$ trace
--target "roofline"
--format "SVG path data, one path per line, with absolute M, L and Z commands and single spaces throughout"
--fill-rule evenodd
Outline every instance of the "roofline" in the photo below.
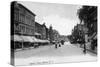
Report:
M 16 3 L 19 5 L 23 7 L 24 8 L 33 15 L 36 16 L 36 14 L 35 14 L 30 10 L 26 7 L 20 3 Z

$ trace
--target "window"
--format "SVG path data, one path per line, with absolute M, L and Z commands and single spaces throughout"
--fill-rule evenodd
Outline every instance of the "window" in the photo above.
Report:
M 24 18 L 25 18 L 23 14 L 20 13 L 20 20 L 19 18 L 20 22 L 24 22 Z
M 22 22 L 24 23 L 25 16 L 22 14 Z
M 31 28 L 31 34 L 35 33 L 34 32 L 33 28 L 32 30 Z
M 34 25 L 34 21 L 33 19 L 31 23 L 32 25 L 33 27 Z
M 26 16 L 26 24 L 30 24 L 30 20 L 29 16 Z
M 14 20 L 19 21 L 19 11 L 16 7 L 14 10 Z
M 29 31 L 29 28 L 27 26 L 26 28 L 26 32 L 28 35 Z
M 19 25 L 19 32 L 21 32 L 21 25 Z
M 15 12 L 14 15 L 14 20 L 18 21 L 19 16 L 17 12 Z
M 16 25 L 14 23 L 14 33 L 16 33 Z
M 14 13 L 14 20 L 16 20 L 16 13 Z
M 35 20 L 35 16 L 32 17 L 33 21 Z
M 24 34 L 25 31 L 25 26 L 22 26 L 22 30 Z
M 21 15 L 19 15 L 19 20 L 21 23 Z

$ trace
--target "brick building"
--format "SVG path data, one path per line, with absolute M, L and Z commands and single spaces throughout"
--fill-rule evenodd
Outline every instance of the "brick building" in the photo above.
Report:
M 35 17 L 36 15 L 28 9 L 21 4 L 20 4 L 16 2 L 15 1 L 12 5 L 12 13 L 13 11 L 12 16 L 14 18 L 12 23 L 14 27 L 14 31 L 13 29 L 12 34 L 17 34 L 26 35 L 30 35 L 28 36 L 32 35 L 30 36 L 34 35 L 35 29 Z M 13 16 L 13 14 L 14 14 L 14 15 Z
M 49 35 L 48 32 L 49 34 L 48 29 L 45 24 L 44 22 L 44 24 L 40 24 L 37 22 L 35 22 L 35 36 L 40 39 L 47 40 Z

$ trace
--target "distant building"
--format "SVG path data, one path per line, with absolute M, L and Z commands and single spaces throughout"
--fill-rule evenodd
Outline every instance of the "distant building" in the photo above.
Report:
M 42 31 L 42 25 L 36 22 L 35 23 L 35 37 L 40 38 L 38 39 L 42 39 L 42 33 L 41 35 Z
M 60 35 L 59 37 L 59 41 L 63 40 L 67 42 L 68 41 L 68 37 L 64 35 Z
M 53 30 L 53 35 L 54 41 L 59 41 L 59 37 L 60 35 L 58 31 L 57 30 Z
M 35 22 L 35 35 L 37 38 L 47 40 L 49 35 L 48 29 L 45 24 L 40 24 L 37 22 Z
M 51 25 L 49 28 L 49 38 L 50 42 L 54 41 L 53 30 Z
M 43 24 L 42 25 L 42 39 L 47 39 L 46 36 L 46 27 L 45 23 Z

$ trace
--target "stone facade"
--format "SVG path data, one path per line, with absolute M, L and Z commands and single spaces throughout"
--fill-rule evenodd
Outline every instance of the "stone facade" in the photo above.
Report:
M 49 34 L 48 29 L 45 24 L 40 24 L 36 22 L 35 23 L 35 32 L 39 33 L 41 35 L 36 35 L 39 36 L 40 39 L 45 39 L 43 40 L 48 39 L 48 35 L 49 37 L 48 32 Z
M 14 16 L 14 34 L 18 34 L 27 35 L 34 35 L 35 29 L 35 17 L 36 15 L 29 10 L 27 8 L 20 4 L 16 2 L 13 4 L 14 8 L 14 14 L 13 12 Z

